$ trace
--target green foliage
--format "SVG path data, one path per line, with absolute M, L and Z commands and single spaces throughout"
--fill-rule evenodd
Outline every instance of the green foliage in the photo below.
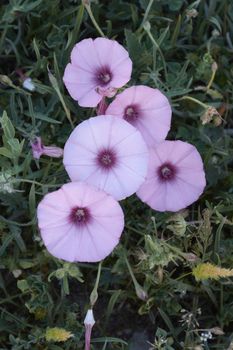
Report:
M 185 140 L 195 145 L 203 157 L 208 186 L 199 201 L 184 211 L 175 215 L 151 211 L 134 196 L 124 202 L 126 225 L 120 245 L 103 263 L 94 313 L 97 322 L 94 328 L 92 350 L 130 349 L 136 331 L 145 335 L 134 347 L 169 350 L 178 349 L 231 349 L 233 324 L 232 279 L 195 281 L 192 270 L 207 263 L 231 269 L 233 264 L 233 171 L 232 167 L 233 135 L 232 107 L 233 83 L 232 55 L 233 49 L 233 4 L 231 0 L 195 1 L 141 0 L 137 1 L 109 0 L 91 0 L 91 6 L 96 22 L 107 37 L 116 39 L 126 47 L 133 62 L 133 75 L 129 85 L 144 84 L 161 90 L 169 97 L 173 110 L 173 123 L 168 138 Z M 100 36 L 80 0 L 9 0 L 2 0 L 0 7 L 0 211 L 0 349 L 71 350 L 84 348 L 84 329 L 83 322 L 95 281 L 98 267 L 94 264 L 68 264 L 53 258 L 44 249 L 36 223 L 36 206 L 43 196 L 69 180 L 60 159 L 42 157 L 38 162 L 31 157 L 30 142 L 36 136 L 41 136 L 45 144 L 55 144 L 62 148 L 73 126 L 95 114 L 94 110 L 79 107 L 66 92 L 62 80 L 64 69 L 69 60 L 70 52 L 75 43 L 85 38 Z M 48 329 L 64 329 L 73 334 L 61 344 L 55 341 L 47 341 L 45 336 Z M 220 117 L 221 125 L 213 121 L 203 124 L 203 115 L 212 106 Z M 36 91 L 25 90 L 22 85 L 22 73 L 32 79 Z M 206 343 L 200 339 L 201 332 L 212 330 L 213 338 Z

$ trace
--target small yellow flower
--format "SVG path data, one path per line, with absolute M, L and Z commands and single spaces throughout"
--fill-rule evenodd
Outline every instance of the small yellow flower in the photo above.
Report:
M 45 335 L 46 340 L 49 341 L 60 342 L 64 342 L 70 338 L 74 336 L 73 335 L 71 332 L 64 330 L 66 329 L 56 327 L 54 328 L 47 328 Z
M 211 264 L 212 263 L 204 263 L 197 265 L 192 271 L 192 273 L 197 281 L 202 280 L 210 279 L 214 279 L 216 280 L 220 278 L 228 277 L 233 276 L 233 270 L 231 269 L 222 268 Z

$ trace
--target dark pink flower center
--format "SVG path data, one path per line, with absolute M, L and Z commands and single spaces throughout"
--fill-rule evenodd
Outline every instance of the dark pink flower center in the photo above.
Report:
M 106 170 L 108 170 L 114 167 L 116 163 L 116 156 L 114 151 L 112 150 L 106 149 L 99 152 L 97 158 L 97 162 L 100 167 Z
M 130 105 L 126 107 L 124 111 L 124 119 L 130 123 L 132 123 L 136 121 L 138 119 L 140 111 L 139 112 L 139 107 L 136 105 Z
M 86 224 L 90 221 L 91 217 L 89 209 L 85 207 L 75 207 L 71 210 L 70 217 L 70 221 L 75 224 L 79 226 L 82 226 Z
M 112 79 L 112 73 L 109 67 L 105 66 L 100 68 L 96 71 L 96 75 L 95 78 L 98 85 L 102 87 L 106 86 Z
M 169 181 L 173 180 L 177 172 L 177 170 L 175 166 L 168 162 L 163 164 L 158 168 L 158 173 L 160 180 L 165 181 Z

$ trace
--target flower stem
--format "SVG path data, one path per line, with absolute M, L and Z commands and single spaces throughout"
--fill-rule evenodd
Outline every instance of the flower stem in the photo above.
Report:
M 1 215 L 0 216 L 0 222 L 2 221 L 8 224 L 17 225 L 15 226 L 24 227 L 34 225 L 36 220 L 35 219 L 35 218 L 32 220 L 28 222 L 24 223 L 19 223 L 15 221 L 13 221 L 9 219 L 7 219 Z
M 144 301 L 148 298 L 146 291 L 143 289 L 136 279 L 131 267 L 127 258 L 126 254 L 124 252 L 124 258 L 130 274 L 134 285 L 136 294 L 137 294 L 138 298 Z
M 88 325 L 86 328 L 85 335 L 85 350 L 90 350 L 91 337 L 92 327 Z
M 139 284 L 138 283 L 135 277 L 130 265 L 128 260 L 126 256 L 126 254 L 124 255 L 125 261 L 127 266 L 133 282 L 135 286 Z
M 104 95 L 102 98 L 102 99 L 98 105 L 97 110 L 97 115 L 104 115 L 108 106 L 106 102 L 106 99 Z
M 95 285 L 91 293 L 90 298 L 90 308 L 87 313 L 86 317 L 84 321 L 85 327 L 85 350 L 90 350 L 92 328 L 95 322 L 94 320 L 93 313 L 92 309 L 96 302 L 98 298 L 98 289 L 101 272 L 102 264 L 102 262 L 99 262 L 97 275 Z
M 158 43 L 156 41 L 151 33 L 150 28 L 149 30 L 150 25 L 148 26 L 147 24 L 149 24 L 147 21 L 146 23 L 145 22 L 143 26 L 144 28 L 144 29 L 148 35 L 155 48 L 159 51 L 159 55 L 160 54 L 164 69 L 164 72 L 166 80 L 167 82 L 167 71 L 165 59 L 163 54 Z
M 20 182 L 33 184 L 43 187 L 45 186 L 50 187 L 59 187 L 63 185 L 61 184 L 45 184 L 38 182 L 34 180 L 24 179 L 16 179 L 12 180 L 12 183 L 15 183 Z
M 98 270 L 96 280 L 95 285 L 91 293 L 90 298 L 90 303 L 92 309 L 93 307 L 96 302 L 98 298 L 98 288 L 100 277 L 102 265 L 102 262 L 100 262 L 98 266 Z
M 207 86 L 206 90 L 209 90 L 214 80 L 217 69 L 217 65 L 216 63 L 212 65 L 212 74 L 209 82 Z
M 143 27 L 145 23 L 146 22 L 150 11 L 153 4 L 154 0 L 150 0 L 147 7 L 142 21 L 139 28 L 138 29 L 139 32 Z
M 92 22 L 96 29 L 102 37 L 105 37 L 104 33 L 102 31 L 95 19 L 91 8 L 90 4 L 85 4 L 85 7 L 89 15 Z
M 207 107 L 209 106 L 204 103 L 192 97 L 188 96 L 184 96 L 182 97 L 177 99 L 174 101 L 189 100 L 195 103 L 200 105 L 201 106 L 205 109 L 209 108 Z

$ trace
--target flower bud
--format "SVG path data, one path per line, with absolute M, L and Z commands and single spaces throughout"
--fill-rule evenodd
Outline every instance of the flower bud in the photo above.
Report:
M 135 285 L 135 290 L 138 297 L 140 299 L 143 301 L 146 301 L 148 299 L 148 295 L 146 291 L 138 284 Z
M 89 309 L 87 312 L 86 316 L 84 320 L 85 330 L 85 350 L 90 350 L 90 346 L 91 338 L 92 327 L 94 326 L 95 322 L 92 309 Z
M 150 22 L 146 21 L 143 26 L 146 31 L 150 31 L 151 27 Z
M 197 261 L 198 259 L 198 258 L 195 254 L 191 253 L 184 253 L 183 255 L 186 260 L 193 263 Z
M 224 334 L 223 330 L 219 327 L 214 327 L 208 330 L 215 335 L 224 335 Z
M 34 84 L 31 78 L 26 78 L 23 82 L 22 86 L 27 90 L 28 90 L 32 92 L 32 91 L 36 91 L 34 90 L 36 89 Z
M 8 76 L 4 75 L 0 75 L 0 83 L 4 84 L 5 85 L 12 86 L 13 84 L 11 80 Z
M 189 9 L 186 11 L 186 15 L 188 19 L 197 17 L 198 15 L 198 11 L 195 9 Z
M 62 157 L 63 153 L 63 149 L 60 148 L 55 146 L 44 146 L 40 137 L 36 137 L 35 141 L 31 143 L 32 150 L 33 156 L 35 159 L 39 159 L 42 155 L 45 155 L 56 158 Z

